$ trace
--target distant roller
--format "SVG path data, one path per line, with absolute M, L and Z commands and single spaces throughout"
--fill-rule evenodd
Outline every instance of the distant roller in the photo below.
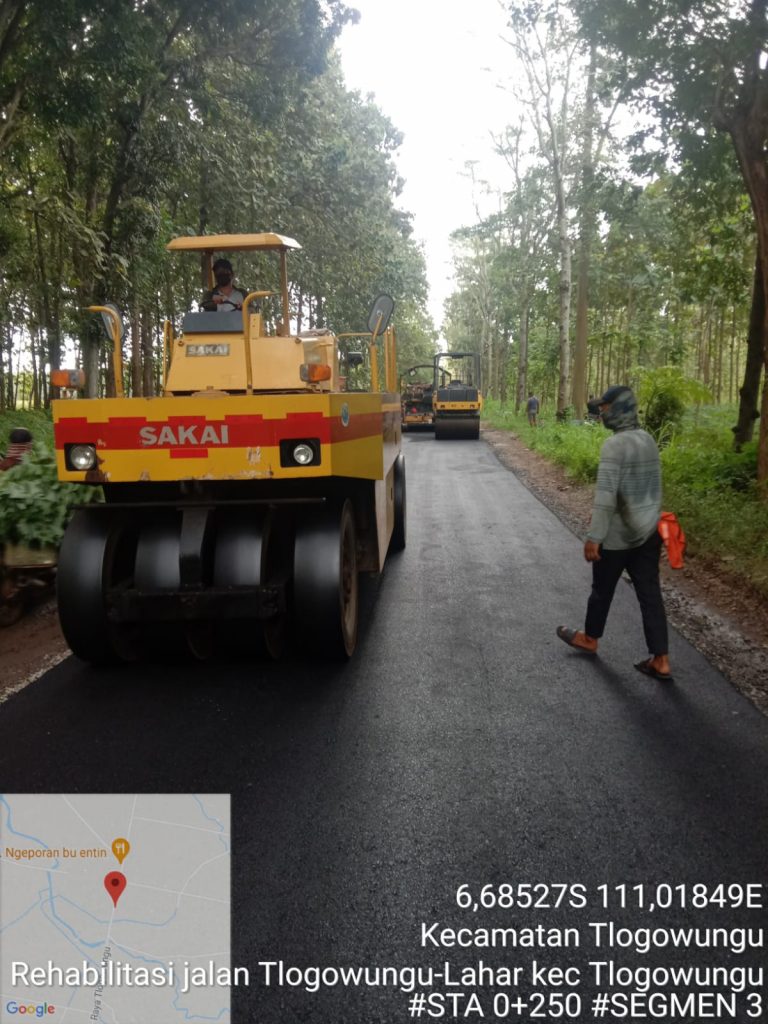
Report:
M 435 440 L 478 440 L 480 431 L 480 419 L 482 407 L 482 394 L 480 388 L 480 355 L 474 352 L 441 352 L 434 357 L 433 397 Z

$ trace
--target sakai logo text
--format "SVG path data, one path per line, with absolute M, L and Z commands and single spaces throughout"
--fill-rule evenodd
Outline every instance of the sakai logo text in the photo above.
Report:
M 154 426 L 145 426 L 140 429 L 141 442 L 143 446 L 186 446 L 203 447 L 209 445 L 227 445 L 229 441 L 227 424 L 218 427 L 211 425 L 201 426 L 165 425 L 159 428 Z
M 8 1014 L 13 1015 L 18 1014 L 41 1018 L 55 1013 L 56 1009 L 54 1005 L 46 1003 L 40 1004 L 21 1004 L 11 999 L 6 1005 L 6 1010 Z

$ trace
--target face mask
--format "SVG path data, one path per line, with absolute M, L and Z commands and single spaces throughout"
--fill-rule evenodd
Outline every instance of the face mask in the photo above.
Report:
M 224 270 L 220 270 L 215 273 L 215 277 L 216 281 L 219 286 L 224 286 L 230 283 L 232 279 L 232 273 L 228 271 Z

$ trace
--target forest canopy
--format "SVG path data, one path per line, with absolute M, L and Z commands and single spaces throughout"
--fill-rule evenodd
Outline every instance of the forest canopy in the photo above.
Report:
M 222 0 L 214 5 L 172 0 L 35 0 L 0 0 L 0 410 L 18 405 L 46 406 L 50 398 L 45 370 L 75 361 L 85 368 L 90 395 L 110 393 L 110 370 L 97 325 L 84 307 L 111 300 L 121 308 L 128 326 L 125 348 L 129 393 L 151 395 L 158 385 L 161 321 L 191 308 L 203 290 L 198 260 L 168 257 L 164 245 L 176 235 L 270 230 L 299 239 L 303 249 L 292 261 L 292 306 L 300 327 L 330 325 L 339 330 L 361 329 L 374 293 L 385 290 L 398 298 L 399 343 L 404 358 L 415 362 L 433 352 L 435 332 L 425 308 L 427 287 L 423 253 L 412 237 L 410 217 L 397 206 L 401 185 L 393 159 L 401 136 L 375 104 L 346 89 L 333 46 L 342 27 L 357 14 L 338 0 Z M 246 284 L 267 268 L 242 258 L 235 269 Z
M 640 385 L 644 374 L 670 366 L 716 403 L 738 403 L 733 432 L 737 449 L 750 441 L 760 420 L 758 479 L 768 485 L 768 391 L 764 382 L 768 354 L 765 301 L 768 284 L 768 23 L 765 0 L 657 0 L 641 4 L 627 0 L 513 1 L 506 4 L 511 120 L 495 142 L 508 167 L 508 185 L 498 193 L 493 214 L 453 232 L 457 287 L 447 306 L 446 336 L 454 348 L 474 347 L 483 353 L 485 382 L 491 395 L 518 408 L 532 389 L 563 419 L 584 417 L 587 399 L 616 381 Z

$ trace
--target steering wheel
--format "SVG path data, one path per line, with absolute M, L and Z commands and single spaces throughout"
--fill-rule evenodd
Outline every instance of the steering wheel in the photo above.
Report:
M 220 307 L 224 305 L 228 305 L 232 306 L 234 310 L 242 309 L 241 305 L 240 305 L 228 299 L 224 299 L 217 305 Z

